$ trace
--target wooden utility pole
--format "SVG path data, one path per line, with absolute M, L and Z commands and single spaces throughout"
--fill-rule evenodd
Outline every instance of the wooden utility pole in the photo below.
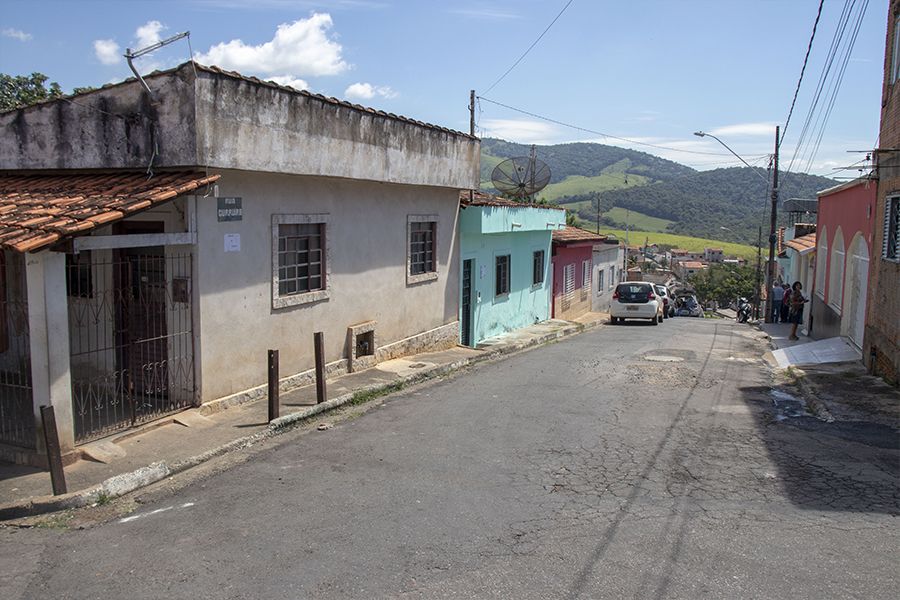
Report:
M 766 298 L 764 319 L 766 323 L 772 323 L 772 303 L 773 301 L 771 292 L 775 279 L 775 249 L 777 238 L 776 228 L 777 224 L 778 178 L 778 166 L 779 148 L 780 126 L 776 126 L 774 160 L 773 183 L 771 195 L 770 233 L 769 242 L 769 262 L 767 266 Z
M 470 90 L 470 100 L 469 104 L 470 118 L 470 135 L 475 137 L 475 90 Z

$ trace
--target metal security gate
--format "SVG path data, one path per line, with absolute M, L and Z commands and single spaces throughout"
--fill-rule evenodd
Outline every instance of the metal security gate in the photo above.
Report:
M 563 292 L 561 300 L 561 304 L 562 312 L 568 311 L 572 304 L 574 299 L 575 279 L 574 281 L 575 269 L 575 263 L 564 265 L 564 271 Z
M 36 443 L 35 418 L 33 409 L 29 329 L 24 260 L 22 255 L 0 251 L 0 443 L 33 449 Z
M 465 259 L 463 263 L 461 311 L 461 343 L 465 346 L 472 346 L 472 307 L 471 303 L 472 289 L 472 281 L 473 259 Z
M 162 417 L 191 406 L 195 398 L 191 298 L 191 254 L 173 254 L 162 247 L 86 252 L 67 258 L 73 403 L 76 442 L 83 442 Z

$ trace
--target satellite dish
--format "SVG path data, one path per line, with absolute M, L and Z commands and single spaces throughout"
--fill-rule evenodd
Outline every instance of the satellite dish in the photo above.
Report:
M 529 198 L 542 189 L 549 183 L 551 176 L 550 168 L 546 164 L 535 157 L 535 149 L 532 145 L 531 157 L 516 157 L 508 159 L 498 164 L 494 169 L 491 176 L 494 187 L 500 192 L 521 200 Z

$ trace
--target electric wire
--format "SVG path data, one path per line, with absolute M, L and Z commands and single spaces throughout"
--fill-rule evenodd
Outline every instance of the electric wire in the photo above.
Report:
M 484 93 L 488 93 L 506 77 L 528 54 L 540 41 L 569 7 L 574 0 L 569 0 L 562 9 L 538 37 L 518 59 L 492 84 L 486 89 Z
M 481 96 L 477 96 L 478 99 L 507 109 L 516 112 L 552 123 L 575 130 L 603 137 L 638 145 L 677 152 L 692 154 L 714 156 L 732 156 L 726 153 L 689 150 L 655 144 L 617 136 L 591 129 L 568 123 L 549 117 L 521 109 Z M 754 157 L 765 156 L 765 155 L 752 154 L 744 156 Z
M 824 4 L 824 0 L 820 0 L 817 13 L 810 38 L 797 84 L 786 121 L 782 131 L 782 142 L 787 132 L 791 118 L 801 86 L 809 57 Z

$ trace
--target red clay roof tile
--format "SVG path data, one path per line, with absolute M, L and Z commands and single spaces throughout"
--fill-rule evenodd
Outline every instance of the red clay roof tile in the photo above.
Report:
M 67 173 L 31 174 L 0 173 L 0 247 L 20 252 L 27 252 L 43 249 L 68 236 L 85 233 L 99 226 L 116 221 L 135 213 L 197 189 L 217 180 L 220 176 L 185 171 L 156 173 L 151 179 L 143 172 L 120 172 L 104 174 L 71 174 Z

